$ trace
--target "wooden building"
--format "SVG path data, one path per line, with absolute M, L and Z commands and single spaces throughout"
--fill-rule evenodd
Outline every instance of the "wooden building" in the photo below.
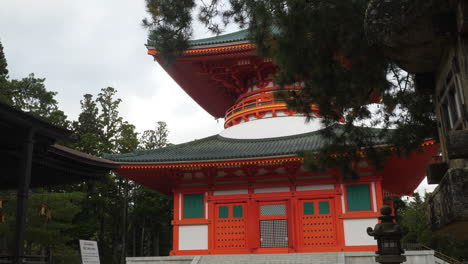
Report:
M 27 220 L 26 215 L 30 188 L 52 185 L 77 184 L 86 181 L 96 181 L 101 180 L 113 169 L 118 168 L 118 164 L 102 158 L 97 157 L 56 144 L 57 141 L 71 141 L 72 131 L 51 124 L 37 117 L 13 108 L 0 102 L 0 129 L 2 137 L 0 137 L 0 160 L 2 160 L 2 172 L 0 176 L 0 190 L 17 190 L 17 204 L 14 249 L 10 256 L 0 256 L 0 262 L 17 264 L 28 263 L 46 263 L 37 261 L 44 257 L 32 256 L 25 256 L 24 249 Z M 51 213 L 44 207 L 40 212 L 47 215 Z M 1 209 L 4 201 L 0 201 L 0 209 Z M 4 217 L 0 210 L 0 218 Z M 29 262 L 33 259 L 37 262 Z
M 320 132 L 320 114 L 315 110 L 316 118 L 307 123 L 303 114 L 288 110 L 286 104 L 273 96 L 279 88 L 273 78 L 276 67 L 269 59 L 254 55 L 254 45 L 246 40 L 246 30 L 216 37 L 192 41 L 189 48 L 167 71 L 187 93 L 210 114 L 216 118 L 225 118 L 225 128 L 220 134 L 186 143 L 153 150 L 106 156 L 120 164 L 120 168 L 115 170 L 118 174 L 174 197 L 173 248 L 170 255 L 249 254 L 312 252 L 373 251 L 377 248 L 375 242 L 364 230 L 377 223 L 377 216 L 386 196 L 411 194 L 424 178 L 426 166 L 438 151 L 438 146 L 431 139 L 423 144 L 423 151 L 404 158 L 394 155 L 387 159 L 382 170 L 378 170 L 365 161 L 353 164 L 353 168 L 360 176 L 359 181 L 344 180 L 338 167 L 324 172 L 310 172 L 304 169 L 303 160 L 297 153 L 318 150 L 326 143 Z M 370 138 L 379 133 L 378 129 L 361 128 Z M 149 46 L 149 54 L 159 61 L 158 52 Z M 300 90 L 303 85 L 299 82 L 285 89 Z M 376 140 L 375 144 L 385 148 L 391 148 L 385 142 Z M 379 98 L 373 98 L 371 103 L 377 102 Z

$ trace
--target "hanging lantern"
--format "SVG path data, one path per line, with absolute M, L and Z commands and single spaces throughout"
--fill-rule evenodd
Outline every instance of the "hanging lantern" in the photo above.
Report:
M 2 212 L 6 205 L 7 201 L 8 200 L 2 199 L 0 199 L 0 224 L 3 223 L 5 223 L 6 215 L 4 212 Z
M 39 216 L 45 217 L 47 221 L 51 219 L 51 209 L 48 205 L 44 204 L 42 204 L 39 211 Z
M 370 227 L 367 228 L 367 232 L 369 236 L 373 236 L 377 240 L 378 248 L 376 259 L 376 262 L 383 263 L 402 263 L 406 261 L 406 257 L 402 255 L 404 252 L 401 247 L 400 241 L 402 237 L 402 232 L 400 226 L 394 222 L 394 216 L 392 216 L 392 210 L 388 204 L 385 204 L 381 209 L 382 216 L 379 217 L 380 223 L 376 224 L 374 230 Z
M 51 219 L 51 213 L 52 209 L 50 208 L 48 208 L 46 212 L 46 219 L 49 220 Z
M 47 206 L 44 204 L 42 204 L 39 211 L 39 216 L 45 216 L 46 214 Z
M 2 198 L 4 199 L 0 198 L 0 209 L 6 208 L 7 204 L 8 204 L 8 200 L 4 198 Z

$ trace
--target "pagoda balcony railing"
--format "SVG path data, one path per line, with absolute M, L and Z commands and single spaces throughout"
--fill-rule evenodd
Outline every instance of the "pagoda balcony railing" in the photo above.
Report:
M 225 117 L 225 127 L 229 127 L 233 125 L 238 124 L 242 119 L 245 121 L 249 121 L 249 116 L 254 115 L 258 119 L 264 117 L 267 112 L 271 112 L 272 116 L 276 116 L 276 111 L 281 111 L 288 115 L 292 115 L 296 114 L 296 111 L 292 111 L 288 109 L 286 102 L 282 99 L 276 98 L 273 92 L 261 92 L 261 93 L 241 99 L 239 102 L 232 107 L 227 110 Z M 311 105 L 312 110 L 318 115 L 318 109 L 316 105 Z

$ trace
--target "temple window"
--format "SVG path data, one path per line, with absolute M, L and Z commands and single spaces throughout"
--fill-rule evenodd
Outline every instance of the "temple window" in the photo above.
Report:
M 204 217 L 204 199 L 203 194 L 184 194 L 183 199 L 184 205 L 183 210 L 183 214 L 184 218 L 200 218 Z
M 219 206 L 218 209 L 218 218 L 222 219 L 227 218 L 242 218 L 243 216 L 243 206 L 241 205 L 236 205 L 232 206 Z
M 265 204 L 267 205 L 262 205 L 260 209 L 261 209 L 260 215 L 263 216 L 269 216 L 286 215 L 286 205 L 284 204 Z
M 330 206 L 328 201 L 320 201 L 319 204 L 319 214 L 330 214 Z
M 218 217 L 221 218 L 228 218 L 229 216 L 229 207 L 227 206 L 220 206 L 218 210 Z
M 371 206 L 370 193 L 369 184 L 356 184 L 352 185 L 347 185 L 346 187 L 347 201 L 348 211 L 360 211 L 371 210 Z
M 460 84 L 457 75 L 451 69 L 448 74 L 444 84 L 439 94 L 439 102 L 442 119 L 443 124 L 445 131 L 462 129 L 463 124 L 463 111 L 462 96 L 459 88 Z
M 303 214 L 306 215 L 314 215 L 315 212 L 314 207 L 314 203 L 312 202 L 304 202 L 303 205 Z
M 243 206 L 241 205 L 237 205 L 233 206 L 233 217 L 235 218 L 239 218 L 243 217 Z

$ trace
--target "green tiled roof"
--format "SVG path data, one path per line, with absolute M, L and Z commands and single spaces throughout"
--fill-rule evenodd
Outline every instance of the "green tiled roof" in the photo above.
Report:
M 192 46 L 198 46 L 211 45 L 225 43 L 244 41 L 248 40 L 247 38 L 248 34 L 248 30 L 242 30 L 235 32 L 226 34 L 207 38 L 192 40 L 189 41 L 189 45 Z
M 318 130 L 314 132 L 284 137 L 261 139 L 235 139 L 225 138 L 219 135 L 212 136 L 198 140 L 154 150 L 141 150 L 125 154 L 120 154 L 106 155 L 105 158 L 122 163 L 145 162 L 151 163 L 156 162 L 169 162 L 220 160 L 242 159 L 293 155 L 303 151 L 311 151 L 318 150 L 325 145 L 326 141 Z M 369 129 L 370 134 L 378 133 L 379 129 Z

